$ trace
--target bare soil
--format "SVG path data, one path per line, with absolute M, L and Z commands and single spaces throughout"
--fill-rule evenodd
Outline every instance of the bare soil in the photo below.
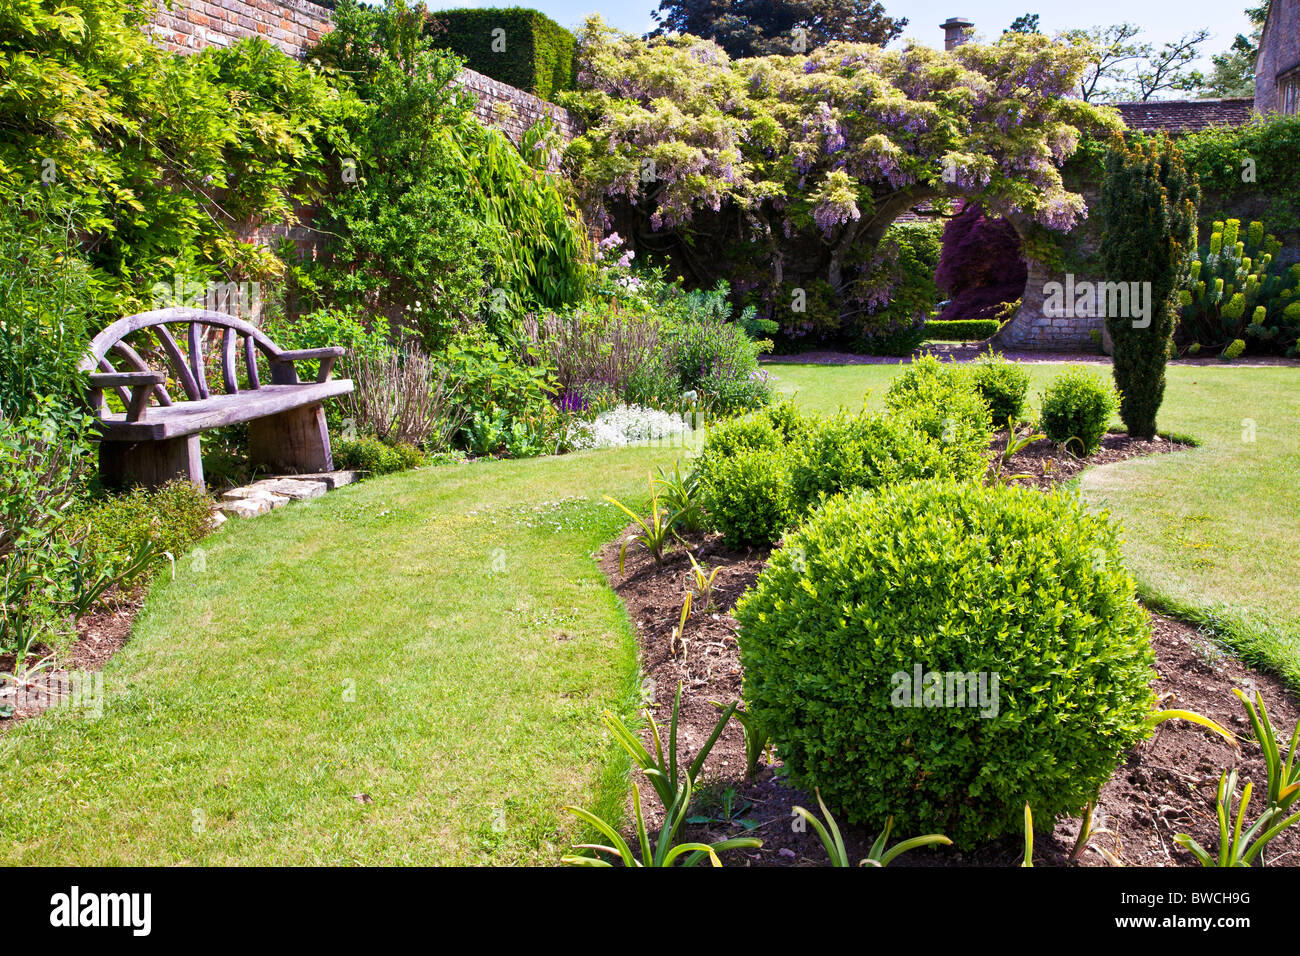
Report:
M 1196 865 L 1193 857 L 1172 841 L 1177 833 L 1187 833 L 1212 850 L 1219 844 L 1214 800 L 1220 773 L 1233 767 L 1259 791 L 1266 781 L 1264 763 L 1233 688 L 1262 693 L 1275 729 L 1285 742 L 1300 716 L 1296 699 L 1277 677 L 1250 669 L 1193 626 L 1152 613 L 1152 643 L 1157 658 L 1155 687 L 1162 708 L 1191 710 L 1214 719 L 1243 738 L 1241 752 L 1195 724 L 1179 721 L 1164 722 L 1151 739 L 1134 749 L 1100 794 L 1090 846 L 1073 862 L 1070 858 L 1079 832 L 1079 819 L 1059 820 L 1051 834 L 1037 833 L 1033 861 L 1040 866 L 1106 866 L 1117 860 L 1128 866 Z M 728 550 L 716 535 L 692 535 L 657 567 L 643 548 L 629 548 L 624 575 L 618 572 L 618 540 L 597 554 L 600 566 L 627 608 L 639 637 L 649 707 L 666 736 L 676 686 L 682 684 L 678 754 L 689 760 L 711 733 L 723 705 L 742 698 L 742 675 L 732 608 L 767 564 L 767 549 Z M 784 783 L 779 756 L 747 780 L 742 728 L 733 719 L 707 759 L 691 819 L 681 838 L 718 840 L 750 833 L 763 841 L 762 849 L 729 853 L 728 865 L 826 865 L 827 856 L 814 832 L 797 832 L 792 825 L 792 806 L 816 809 L 815 797 Z M 1014 472 L 1039 472 L 1034 484 L 1045 489 L 1090 465 L 1179 448 L 1170 442 L 1129 442 L 1126 436 L 1108 435 L 1099 454 L 1080 461 L 1041 441 L 1013 459 Z M 962 853 L 948 847 L 913 851 L 893 864 L 919 866 L 1019 866 L 1024 844 L 1017 836 Z M 689 573 L 688 547 L 702 565 L 720 568 L 714 585 L 716 610 L 694 609 L 687 624 L 684 650 L 673 648 L 671 635 L 679 620 Z M 1300 865 L 1300 826 L 1272 841 L 1265 861 L 1270 865 Z M 842 826 L 852 859 L 864 858 L 876 834 Z M 642 801 L 657 826 L 663 812 L 654 798 Z M 1252 802 L 1252 817 L 1261 808 L 1258 795 Z M 894 834 L 894 840 L 916 834 Z
M 115 589 L 107 594 L 103 603 L 93 612 L 76 623 L 77 635 L 63 654 L 55 655 L 53 666 L 31 676 L 27 686 L 17 689 L 9 680 L 0 685 L 0 734 L 23 720 L 66 701 L 73 672 L 99 671 L 128 641 L 133 620 L 143 604 L 143 591 L 127 594 Z M 48 647 L 38 646 L 28 658 L 27 665 L 32 667 L 52 653 Z M 13 673 L 14 654 L 0 655 L 0 673 Z

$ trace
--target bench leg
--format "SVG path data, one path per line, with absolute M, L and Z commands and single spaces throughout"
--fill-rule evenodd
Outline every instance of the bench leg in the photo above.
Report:
M 99 443 L 100 479 L 107 488 L 123 488 L 138 485 L 154 488 L 175 479 L 187 479 L 202 489 L 204 482 L 199 434 L 164 440 L 140 442 L 103 441 Z
M 252 462 L 273 472 L 312 473 L 333 470 L 332 452 L 323 404 L 318 403 L 258 419 L 249 421 L 249 451 Z

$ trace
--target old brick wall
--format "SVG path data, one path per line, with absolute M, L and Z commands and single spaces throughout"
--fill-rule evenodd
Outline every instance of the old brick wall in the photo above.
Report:
M 244 37 L 261 36 L 292 56 L 300 57 L 332 27 L 330 9 L 306 0 L 174 0 L 170 3 L 163 1 L 154 22 L 152 32 L 156 41 L 165 48 L 173 51 L 188 52 L 212 46 L 227 46 Z

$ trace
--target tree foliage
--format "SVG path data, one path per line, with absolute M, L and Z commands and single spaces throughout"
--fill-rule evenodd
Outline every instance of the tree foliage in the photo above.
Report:
M 654 15 L 660 25 L 649 35 L 662 36 L 672 33 L 686 34 L 714 41 L 733 58 L 779 54 L 803 53 L 835 41 L 862 42 L 884 45 L 900 36 L 908 22 L 907 18 L 892 18 L 886 15 L 882 4 L 871 0 L 662 0 Z
M 1101 252 L 1104 276 L 1107 282 L 1150 283 L 1148 316 L 1108 315 L 1105 322 L 1113 342 L 1113 368 L 1116 384 L 1121 394 L 1120 416 L 1132 437 L 1143 439 L 1155 437 L 1157 413 L 1165 390 L 1165 373 L 1176 317 L 1174 297 L 1196 248 L 1196 222 L 1200 191 L 1194 174 L 1189 173 L 1181 153 L 1166 137 L 1130 145 L 1117 138 L 1108 153 L 1100 207 L 1103 224 Z

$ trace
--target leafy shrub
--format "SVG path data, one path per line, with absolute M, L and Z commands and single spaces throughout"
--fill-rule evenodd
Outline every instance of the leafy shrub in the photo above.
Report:
M 722 421 L 710 427 L 697 467 L 701 471 L 707 469 L 712 463 L 735 455 L 745 450 L 760 450 L 779 451 L 783 449 L 787 440 L 786 435 L 778 429 L 771 416 L 759 413 Z
M 371 475 L 382 475 L 412 469 L 424 463 L 425 459 L 420 450 L 410 445 L 389 445 L 373 436 L 364 435 L 353 439 L 338 439 L 333 444 L 336 467 L 364 472 Z
M 149 306 L 147 287 L 180 275 L 199 282 L 233 274 L 264 282 L 279 276 L 281 266 L 270 250 L 235 233 L 234 223 L 293 222 L 295 201 L 307 201 L 324 179 L 323 131 L 356 105 L 352 97 L 338 95 L 320 72 L 300 64 L 259 36 L 185 55 L 168 54 L 152 41 L 146 26 L 153 7 L 116 0 L 86 0 L 53 8 L 33 0 L 5 4 L 2 46 L 8 67 L 0 110 L 0 182 L 19 188 L 49 189 L 43 178 L 51 174 L 79 209 L 78 230 L 97 281 L 105 312 L 117 316 Z
M 455 390 L 448 414 L 462 417 L 465 423 L 458 440 L 476 454 L 494 454 L 506 450 L 513 458 L 539 454 L 560 424 L 560 415 L 551 400 L 556 391 L 556 386 L 546 366 L 525 365 L 493 339 L 481 332 L 457 336 L 443 357 Z
M 903 832 L 943 831 L 963 846 L 1020 830 L 1026 801 L 1046 819 L 1079 812 L 1115 770 L 1124 752 L 1142 738 L 1154 702 L 1148 620 L 1135 601 L 1134 582 L 1122 566 L 1115 529 L 1066 494 L 945 482 L 914 482 L 832 500 L 790 537 L 737 608 L 747 707 L 770 734 L 797 786 L 819 789 L 855 823 L 880 827 L 892 815 Z M 909 699 L 917 668 L 926 674 L 988 674 L 981 706 L 923 706 L 927 698 Z
M 1042 398 L 1040 425 L 1042 431 L 1051 440 L 1085 456 L 1093 454 L 1098 450 L 1111 418 L 1119 406 L 1119 397 L 1111 383 L 1080 368 L 1070 368 L 1051 381 Z
M 924 331 L 926 340 L 939 341 L 977 341 L 987 339 L 998 332 L 1001 324 L 997 319 L 977 320 L 943 320 L 935 319 L 927 322 Z
M 889 228 L 871 260 L 862 266 L 859 277 L 850 283 L 844 295 L 843 335 L 854 349 L 873 355 L 907 356 L 926 338 L 925 324 L 940 298 L 934 277 L 941 251 L 941 228 L 936 224 L 895 224 Z
M 1000 353 L 990 351 L 968 367 L 971 382 L 989 407 L 994 427 L 1004 427 L 1010 417 L 1018 420 L 1022 417 L 1030 382 L 1029 372 L 1020 364 L 1005 360 Z
M 77 511 L 72 524 L 84 537 L 88 547 L 105 567 L 116 568 L 128 565 L 144 543 L 152 541 L 158 552 L 169 552 L 177 561 L 210 531 L 214 502 L 205 491 L 188 481 L 176 480 L 153 490 L 137 488 L 125 494 L 87 503 Z
M 537 10 L 517 8 L 461 9 L 439 11 L 432 16 L 433 25 L 429 32 L 434 44 L 448 48 L 464 59 L 469 68 L 545 99 L 552 99 L 554 93 L 575 88 L 574 51 L 576 40 L 572 33 Z M 495 50 L 493 46 L 495 29 L 504 29 L 508 41 L 504 50 Z
M 334 70 L 357 105 L 342 118 L 340 135 L 352 143 L 356 183 L 335 181 L 316 220 L 333 236 L 328 256 L 310 272 L 313 285 L 339 301 L 375 304 L 385 310 L 424 304 L 410 315 L 428 350 L 441 350 L 457 328 L 482 320 L 503 341 L 516 337 L 515 320 L 528 309 L 557 308 L 581 299 L 590 277 L 591 248 L 584 225 L 560 183 L 527 163 L 501 132 L 484 127 L 473 116 L 471 98 L 451 82 L 460 67 L 456 57 L 421 36 L 426 11 L 398 0 L 379 9 L 341 0 L 334 12 L 335 29 L 326 34 L 312 55 Z
M 40 187 L 17 194 L 0 192 L 0 413 L 21 418 L 37 404 L 39 396 L 56 396 L 63 405 L 73 406 L 84 395 L 85 379 L 77 370 L 88 343 L 87 317 L 93 309 L 93 278 L 88 265 L 76 248 L 76 221 L 72 208 Z
M 733 454 L 713 459 L 699 472 L 700 494 L 706 510 L 706 522 L 711 529 L 720 532 L 727 546 L 769 545 L 779 538 L 792 518 L 791 472 L 788 458 L 783 449 L 740 447 Z
M 952 474 L 952 464 L 926 436 L 912 425 L 875 415 L 840 413 L 830 418 L 807 424 L 802 434 L 794 440 L 790 451 L 791 463 L 792 506 L 796 517 L 806 515 L 828 497 L 855 489 L 871 489 L 906 480 L 946 476 Z
M 67 533 L 70 510 L 75 503 L 88 456 L 90 419 L 69 413 L 50 396 L 37 399 L 24 417 L 0 415 L 0 653 L 16 652 L 18 671 L 33 644 L 59 636 L 65 628 L 68 609 L 80 597 L 81 568 L 87 563 L 75 536 Z
M 1223 359 L 1227 361 L 1231 361 L 1241 356 L 1246 351 L 1246 344 L 1244 340 L 1240 339 L 1235 339 L 1226 346 L 1222 354 Z
M 927 355 L 910 364 L 892 380 L 886 394 L 886 407 L 890 416 L 914 426 L 927 435 L 953 464 L 953 476 L 960 478 L 974 478 L 983 474 L 986 466 L 985 452 L 992 439 L 992 423 L 989 408 L 971 382 L 968 374 L 953 363 L 944 364 Z
M 783 440 L 788 443 L 800 436 L 815 420 L 806 414 L 792 401 L 787 399 L 767 407 L 764 411 L 764 415 Z
M 1215 222 L 1206 253 L 1190 265 L 1188 287 L 1179 292 L 1180 316 L 1174 340 L 1184 349 L 1193 344 L 1206 348 L 1228 348 L 1234 340 L 1249 338 L 1260 350 L 1287 351 L 1294 349 L 1300 328 L 1300 263 L 1285 269 L 1277 261 L 1283 245 L 1271 234 L 1265 234 L 1263 223 L 1253 221 L 1242 235 L 1238 219 Z

